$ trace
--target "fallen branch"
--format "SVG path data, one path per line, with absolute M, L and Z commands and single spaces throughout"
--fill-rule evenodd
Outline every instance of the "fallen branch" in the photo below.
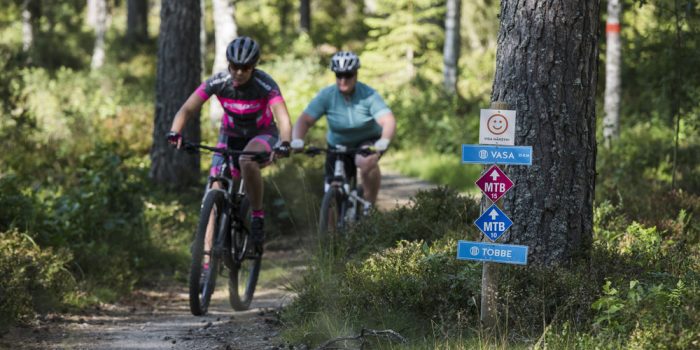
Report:
M 360 342 L 359 349 L 363 349 L 368 340 L 367 337 L 382 337 L 391 341 L 395 341 L 402 344 L 406 344 L 409 341 L 397 332 L 392 330 L 379 330 L 365 329 L 363 328 L 359 335 L 353 336 L 338 337 L 327 341 L 314 350 L 346 349 L 351 349 L 345 346 L 341 347 L 331 347 L 331 345 L 341 342 L 352 341 Z

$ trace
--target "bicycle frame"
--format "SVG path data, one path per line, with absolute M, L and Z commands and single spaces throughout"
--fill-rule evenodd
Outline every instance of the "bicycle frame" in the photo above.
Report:
M 219 191 L 224 194 L 226 204 L 221 216 L 220 228 L 219 232 L 213 232 L 211 251 L 218 256 L 223 257 L 224 264 L 230 268 L 235 264 L 244 259 L 247 248 L 247 241 L 240 247 L 236 245 L 231 234 L 235 230 L 240 230 L 243 226 L 243 222 L 244 218 L 240 217 L 240 211 L 242 202 L 245 197 L 245 184 L 242 178 L 240 179 L 237 192 L 235 189 L 236 180 L 226 175 L 226 171 L 233 168 L 233 157 L 244 155 L 251 155 L 258 161 L 262 161 L 261 154 L 268 154 L 264 152 L 259 152 L 237 151 L 224 148 L 219 148 L 186 142 L 185 145 L 186 149 L 193 150 L 204 149 L 213 152 L 219 152 L 224 158 L 225 162 L 225 166 L 221 168 L 221 172 L 215 176 L 210 176 L 207 183 L 207 188 L 203 196 L 203 201 L 210 191 Z M 221 183 L 221 188 L 212 188 L 215 182 Z

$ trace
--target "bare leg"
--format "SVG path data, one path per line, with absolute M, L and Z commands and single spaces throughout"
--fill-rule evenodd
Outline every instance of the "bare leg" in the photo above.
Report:
M 376 202 L 377 197 L 381 183 L 381 172 L 378 163 L 379 157 L 377 154 L 373 154 L 366 157 L 360 155 L 356 155 L 355 160 L 356 165 L 360 168 L 361 177 L 364 191 L 364 198 L 373 204 Z
M 213 245 L 213 241 L 215 222 L 215 217 L 213 212 L 210 213 L 209 222 L 206 230 L 204 244 L 204 248 L 205 252 L 210 252 L 211 254 L 211 249 Z M 211 189 L 218 189 L 222 187 L 218 182 L 214 182 L 211 187 Z M 210 259 L 210 255 L 204 255 L 204 263 L 207 264 Z
M 242 156 L 239 160 L 247 194 L 250 201 L 252 211 L 253 210 L 263 210 L 263 183 L 260 169 L 261 167 L 259 163 L 250 159 L 251 158 Z M 260 152 L 264 152 L 268 151 L 263 143 L 257 142 L 251 142 L 245 147 L 244 151 Z

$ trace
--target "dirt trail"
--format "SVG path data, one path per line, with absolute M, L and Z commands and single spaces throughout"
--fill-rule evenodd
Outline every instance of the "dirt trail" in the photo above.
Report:
M 228 291 L 223 276 L 218 279 L 218 285 L 208 313 L 205 317 L 193 317 L 189 311 L 187 290 L 184 282 L 151 290 L 138 290 L 128 299 L 116 304 L 106 305 L 77 314 L 50 315 L 33 321 L 31 326 L 22 328 L 16 327 L 0 338 L 0 349 L 211 349 L 290 349 L 279 337 L 280 325 L 277 316 L 280 309 L 294 298 L 293 293 L 285 289 L 293 279 L 299 277 L 304 263 L 301 259 L 308 254 L 301 251 L 268 251 L 265 255 L 261 277 L 264 281 L 259 285 L 249 312 L 234 312 L 228 304 Z M 384 172 L 378 207 L 383 210 L 406 204 L 411 196 L 418 190 L 434 186 L 428 183 L 389 172 Z M 262 277 L 266 273 L 273 274 L 272 278 Z

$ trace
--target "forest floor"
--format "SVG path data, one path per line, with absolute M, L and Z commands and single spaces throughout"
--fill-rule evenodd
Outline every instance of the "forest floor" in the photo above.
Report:
M 285 244 L 286 248 L 282 250 L 267 250 L 264 256 L 260 282 L 249 310 L 244 312 L 234 312 L 229 305 L 226 279 L 221 275 L 207 315 L 202 317 L 192 316 L 189 310 L 187 286 L 183 283 L 172 282 L 160 283 L 157 288 L 139 289 L 117 303 L 105 304 L 76 313 L 42 315 L 25 326 L 12 328 L 9 333 L 0 336 L 0 349 L 291 349 L 296 347 L 285 344 L 279 335 L 282 328 L 278 316 L 282 308 L 293 300 L 295 294 L 287 287 L 302 275 L 308 255 L 298 238 L 296 244 Z M 406 204 L 416 191 L 434 186 L 426 182 L 392 173 L 387 171 L 383 177 L 378 207 L 383 210 Z

